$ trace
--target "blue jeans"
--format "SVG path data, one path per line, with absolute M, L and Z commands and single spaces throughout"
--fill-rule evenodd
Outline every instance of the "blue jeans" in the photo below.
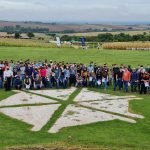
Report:
M 20 74 L 20 80 L 24 81 L 25 77 L 25 75 L 24 74 Z
M 118 85 L 119 90 L 121 90 L 122 80 L 123 79 L 119 78 L 114 82 L 114 89 L 115 91 Z
M 40 84 L 36 84 L 34 88 L 34 89 L 39 90 L 37 89 L 41 89 L 41 88 Z
M 46 88 L 46 78 L 44 77 L 42 77 L 42 82 L 45 88 Z
M 104 89 L 107 89 L 107 81 L 108 83 L 107 78 L 104 78 L 104 83 L 103 81 L 104 85 Z
M 136 92 L 137 90 L 137 82 L 133 81 L 131 81 L 131 90 L 132 92 Z
M 130 82 L 127 81 L 123 81 L 124 85 L 124 92 L 128 92 L 128 83 Z
M 3 88 L 3 76 L 0 76 L 0 87 Z
M 60 83 L 59 79 L 54 80 L 56 81 L 56 88 L 58 89 L 60 86 L 59 81 Z
M 15 87 L 16 77 L 13 77 L 12 80 L 12 88 L 14 88 Z
M 50 87 L 51 89 L 55 84 L 55 78 L 52 76 L 50 76 L 49 81 L 50 85 L 49 83 Z
M 0 80 L 0 88 L 3 88 L 3 82 L 1 77 Z
M 69 77 L 66 77 L 66 86 L 70 85 L 69 84 Z
M 52 82 L 52 78 L 50 76 L 49 81 L 49 85 L 51 89 L 53 85 Z
M 61 79 L 62 85 L 64 89 L 67 88 L 67 82 L 66 78 L 63 78 Z
M 89 81 L 89 85 L 90 87 L 94 87 L 95 85 L 95 81 L 93 80 L 91 81 Z

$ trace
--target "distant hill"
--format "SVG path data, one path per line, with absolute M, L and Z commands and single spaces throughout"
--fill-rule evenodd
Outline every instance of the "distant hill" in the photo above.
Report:
M 102 32 L 113 31 L 121 31 L 144 30 L 150 30 L 150 25 L 114 25 L 96 24 L 67 24 L 51 23 L 33 22 L 14 22 L 4 21 L 0 21 L 0 30 L 1 32 L 5 32 L 5 30 L 11 31 L 28 31 L 32 30 L 36 32 L 37 31 L 38 33 L 38 29 L 40 32 L 60 32 L 69 33 L 86 32 L 99 32 L 104 31 Z M 39 30 L 40 28 L 41 30 Z M 33 30 L 34 29 L 36 30 Z

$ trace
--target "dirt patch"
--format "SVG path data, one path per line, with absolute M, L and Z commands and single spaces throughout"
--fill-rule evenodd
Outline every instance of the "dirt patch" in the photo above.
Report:
M 64 147 L 50 148 L 50 147 L 49 148 L 47 147 L 46 149 L 45 147 L 32 147 L 32 148 L 8 148 L 7 150 L 96 150 L 96 149 L 92 149 L 90 148 L 90 149 L 88 149 L 86 148 L 86 149 L 83 148 L 64 148 Z M 99 150 L 97 149 L 97 150 Z

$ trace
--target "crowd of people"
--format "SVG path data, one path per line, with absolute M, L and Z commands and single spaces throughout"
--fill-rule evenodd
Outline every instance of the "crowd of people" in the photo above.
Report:
M 6 88 L 6 91 L 13 89 L 21 90 L 22 88 L 36 90 L 43 88 L 67 88 L 71 86 L 82 87 L 91 87 L 104 88 L 106 91 L 109 86 L 113 87 L 114 91 L 118 90 L 122 90 L 125 92 L 131 91 L 132 92 L 138 92 L 141 94 L 147 94 L 147 92 L 150 87 L 150 66 L 148 65 L 144 67 L 143 65 L 138 65 L 135 69 L 130 66 L 126 66 L 122 64 L 119 67 L 117 64 L 113 64 L 110 68 L 107 64 L 101 65 L 97 65 L 96 63 L 90 62 L 90 64 L 86 66 L 85 64 L 70 63 L 51 61 L 45 60 L 44 62 L 40 61 L 35 61 L 33 62 L 29 60 L 23 61 L 22 60 L 15 62 L 13 60 L 9 61 L 5 60 L 0 60 L 0 89 Z

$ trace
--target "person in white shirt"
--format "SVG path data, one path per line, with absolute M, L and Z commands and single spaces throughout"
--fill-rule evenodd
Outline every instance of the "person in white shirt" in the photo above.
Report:
M 11 71 L 9 67 L 8 66 L 4 72 L 4 76 L 5 86 L 6 91 L 12 90 L 11 89 L 11 81 L 13 76 L 13 72 Z

